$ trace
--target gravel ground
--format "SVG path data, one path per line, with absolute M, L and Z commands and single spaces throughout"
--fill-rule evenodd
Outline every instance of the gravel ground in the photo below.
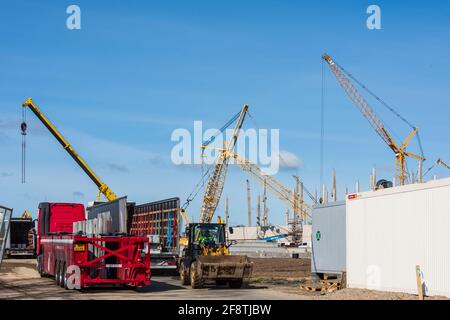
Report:
M 6 298 L 13 299 L 208 299 L 212 298 L 219 299 L 289 299 L 312 300 L 418 300 L 417 295 L 402 293 L 387 292 L 359 289 L 345 289 L 325 294 L 302 290 L 299 286 L 301 279 L 310 275 L 310 261 L 306 259 L 298 259 L 259 258 L 251 259 L 254 263 L 254 273 L 249 288 L 232 291 L 225 289 L 217 289 L 213 287 L 208 289 L 196 290 L 180 286 L 178 277 L 153 277 L 153 283 L 143 292 L 139 293 L 132 290 L 92 291 L 85 293 L 64 290 L 55 285 L 53 280 L 49 278 L 41 278 L 36 271 L 34 260 L 5 260 L 0 270 L 0 299 Z M 448 299 L 444 297 L 426 297 L 427 300 Z

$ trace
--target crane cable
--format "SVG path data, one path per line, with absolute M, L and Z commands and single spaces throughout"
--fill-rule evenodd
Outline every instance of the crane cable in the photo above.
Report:
M 26 181 L 26 154 L 26 138 L 27 132 L 26 113 L 26 108 L 22 108 L 22 121 L 20 126 L 22 138 L 22 183 L 23 185 Z
M 321 121 L 320 143 L 320 165 L 319 184 L 319 188 L 322 188 L 323 183 L 324 167 L 324 148 L 325 126 L 325 112 L 324 114 L 325 108 L 325 85 L 324 64 L 325 62 L 322 58 L 322 76 L 321 97 L 321 117 L 320 121 Z

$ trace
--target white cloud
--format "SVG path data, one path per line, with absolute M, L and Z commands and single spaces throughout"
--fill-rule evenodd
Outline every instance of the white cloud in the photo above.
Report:
M 279 154 L 280 160 L 280 168 L 289 168 L 296 169 L 302 166 L 303 166 L 303 161 L 294 154 L 286 150 L 280 150 Z

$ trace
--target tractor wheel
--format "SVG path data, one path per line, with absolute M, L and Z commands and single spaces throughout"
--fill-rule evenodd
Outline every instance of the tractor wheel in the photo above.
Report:
M 182 263 L 180 267 L 180 268 L 179 272 L 182 285 L 189 285 L 190 283 L 190 277 L 189 270 L 186 269 L 183 263 Z
M 243 283 L 242 279 L 237 280 L 229 281 L 229 287 L 233 289 L 237 289 L 241 288 Z
M 194 289 L 198 289 L 203 287 L 204 285 L 204 280 L 203 280 L 198 272 L 198 267 L 197 269 L 198 263 L 197 261 L 196 261 L 192 263 L 190 269 L 190 279 L 191 287 Z

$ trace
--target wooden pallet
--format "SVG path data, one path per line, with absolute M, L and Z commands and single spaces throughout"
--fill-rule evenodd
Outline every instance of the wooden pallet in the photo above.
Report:
M 319 281 L 315 279 L 309 278 L 305 278 L 300 284 L 300 288 L 307 291 L 320 292 L 325 293 L 329 293 L 342 289 L 343 287 L 342 276 L 341 279 L 330 279 L 327 277 L 324 279 Z

